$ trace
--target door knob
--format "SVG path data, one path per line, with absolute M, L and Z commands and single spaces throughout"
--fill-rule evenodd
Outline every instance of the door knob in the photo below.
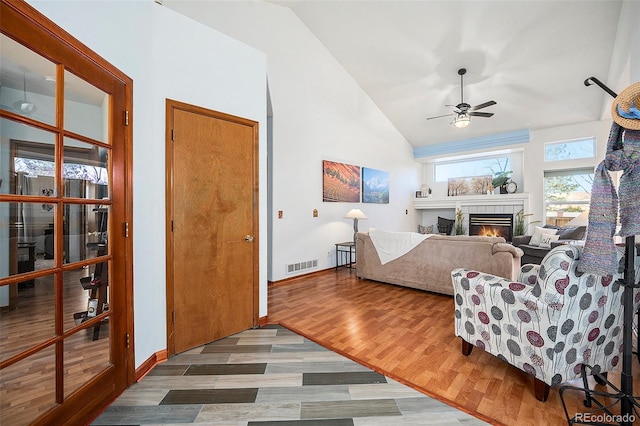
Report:
M 244 240 L 248 242 L 253 242 L 254 240 L 254 236 L 250 235 L 245 235 Z

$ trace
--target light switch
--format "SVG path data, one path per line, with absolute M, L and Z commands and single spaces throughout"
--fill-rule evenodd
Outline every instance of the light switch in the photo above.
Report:
M 315 209 L 313 211 L 313 217 L 318 217 L 318 211 L 319 210 Z
M 280 210 L 278 212 L 278 218 L 281 219 L 283 218 L 283 212 L 284 211 Z

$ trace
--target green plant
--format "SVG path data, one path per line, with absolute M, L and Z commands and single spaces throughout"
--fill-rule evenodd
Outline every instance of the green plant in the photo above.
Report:
M 510 178 L 510 175 L 514 172 L 512 171 L 503 171 L 495 173 L 495 176 L 492 181 L 492 184 L 494 188 L 498 188 L 505 185 L 509 182 Z
M 539 221 L 526 222 L 526 218 L 533 215 L 531 214 L 525 214 L 523 209 L 520 209 L 515 215 L 514 221 L 514 225 L 513 234 L 515 236 L 525 235 L 529 225 L 535 223 L 541 222 Z
M 463 211 L 461 209 L 457 209 L 456 214 L 455 234 L 458 235 L 463 235 L 467 232 L 463 225 L 464 215 Z

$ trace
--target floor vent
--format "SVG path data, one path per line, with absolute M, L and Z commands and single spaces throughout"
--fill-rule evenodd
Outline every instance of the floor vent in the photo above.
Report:
M 314 260 L 304 261 L 299 263 L 289 264 L 286 266 L 287 270 L 287 274 L 292 274 L 305 270 L 315 268 L 317 268 L 318 264 L 318 260 L 316 259 Z

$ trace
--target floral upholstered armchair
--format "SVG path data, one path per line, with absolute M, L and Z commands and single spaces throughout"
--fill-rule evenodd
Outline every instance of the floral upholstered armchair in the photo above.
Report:
M 462 338 L 463 355 L 469 355 L 474 345 L 517 367 L 533 376 L 536 399 L 546 401 L 550 387 L 580 377 L 582 363 L 592 367 L 593 372 L 605 374 L 621 362 L 622 352 L 623 287 L 617 281 L 620 275 L 603 277 L 575 271 L 582 248 L 570 245 L 563 245 L 554 248 L 547 254 L 540 265 L 523 265 L 517 283 L 508 280 L 468 269 L 456 269 L 452 271 L 455 306 L 455 334 Z M 636 293 L 634 313 L 638 306 L 638 295 Z

